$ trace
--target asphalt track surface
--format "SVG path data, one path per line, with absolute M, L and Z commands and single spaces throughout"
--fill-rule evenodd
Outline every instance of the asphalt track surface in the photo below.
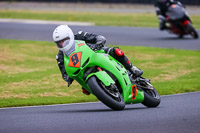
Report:
M 104 26 L 78 26 L 72 25 L 70 26 L 75 33 L 81 30 L 86 31 L 90 33 L 102 34 L 103 35 L 107 38 L 107 44 L 118 45 L 140 46 L 156 47 L 165 48 L 175 48 L 179 49 L 196 50 L 200 50 L 200 39 L 193 39 L 193 38 L 189 36 L 185 36 L 185 38 L 181 39 L 177 38 L 177 36 L 173 34 L 170 34 L 166 31 L 160 31 L 156 28 L 144 28 L 126 27 Z M 55 29 L 57 25 L 55 24 L 38 24 L 28 23 L 4 22 L 0 22 L 0 38 L 13 39 L 31 40 L 52 41 L 52 33 L 54 29 Z M 199 35 L 200 35 L 200 31 L 198 30 Z
M 101 103 L 100 102 L 94 103 L 72 104 L 49 106 L 24 107 L 22 108 L 10 108 L 0 109 L 0 133 L 79 133 L 77 132 L 86 133 L 152 133 L 200 133 L 200 92 L 191 93 L 178 95 L 163 96 L 161 97 L 162 101 L 159 107 L 155 108 L 147 108 L 141 104 L 129 105 L 126 106 L 125 110 L 121 111 L 113 111 Z

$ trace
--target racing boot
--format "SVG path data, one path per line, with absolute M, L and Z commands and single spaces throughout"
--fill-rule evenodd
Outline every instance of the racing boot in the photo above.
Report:
M 160 21 L 160 25 L 159 29 L 162 30 L 168 29 L 164 21 L 162 21 L 161 23 Z
M 166 23 L 166 19 L 165 16 L 161 15 L 159 15 L 158 19 L 159 17 L 159 28 L 160 30 L 164 30 L 167 29 Z
M 138 77 L 142 77 L 141 76 L 143 73 L 143 71 L 139 69 L 135 66 L 130 63 L 131 66 L 128 70 L 132 73 L 134 78 Z

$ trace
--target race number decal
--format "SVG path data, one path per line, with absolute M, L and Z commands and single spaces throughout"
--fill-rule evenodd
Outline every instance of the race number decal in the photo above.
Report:
M 70 57 L 69 62 L 69 66 L 72 67 L 80 67 L 81 62 L 81 58 L 82 52 L 77 52 L 79 53 L 73 53 Z
M 132 100 L 136 100 L 135 99 L 137 95 L 137 86 L 135 85 L 133 85 L 131 89 Z

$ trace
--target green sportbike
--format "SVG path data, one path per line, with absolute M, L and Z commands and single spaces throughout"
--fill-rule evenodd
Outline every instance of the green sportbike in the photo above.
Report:
M 160 97 L 158 93 L 155 88 L 151 85 L 150 80 L 140 77 L 133 79 L 131 73 L 124 68 L 124 66 L 115 59 L 109 55 L 104 52 L 104 50 L 100 50 L 94 51 L 83 41 L 76 40 L 72 47 L 65 53 L 64 62 L 66 71 L 69 76 L 74 79 L 85 89 L 89 92 L 96 96 L 100 101 L 109 107 L 114 110 L 123 110 L 126 104 L 132 104 L 141 103 L 148 107 L 157 107 L 160 103 Z

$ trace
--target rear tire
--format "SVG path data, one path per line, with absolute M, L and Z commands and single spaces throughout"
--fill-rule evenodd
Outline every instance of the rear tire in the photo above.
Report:
M 104 90 L 106 89 L 106 87 L 101 85 L 100 83 L 101 81 L 98 82 L 95 76 L 92 76 L 87 82 L 88 85 L 94 95 L 103 103 L 109 107 L 114 110 L 123 110 L 125 107 L 125 103 L 123 98 L 119 92 L 115 93 L 116 97 L 113 97 L 115 96 L 109 94 L 108 91 Z
M 144 102 L 143 100 L 142 104 L 148 107 L 157 107 L 160 103 L 161 100 L 159 95 L 155 88 L 152 89 L 154 90 L 148 89 L 150 90 L 145 89 L 144 94 Z

